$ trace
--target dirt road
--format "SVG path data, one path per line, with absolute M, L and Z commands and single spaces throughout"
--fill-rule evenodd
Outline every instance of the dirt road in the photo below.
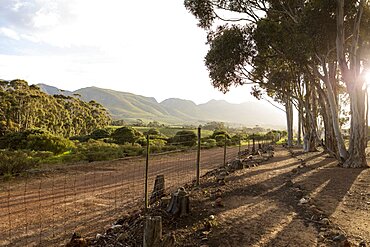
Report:
M 304 153 L 296 148 L 292 157 L 287 150 L 279 148 L 275 153 L 275 157 L 259 166 L 237 171 L 227 176 L 225 185 L 219 186 L 215 181 L 214 176 L 204 177 L 200 187 L 191 192 L 192 198 L 192 215 L 188 217 L 186 223 L 176 222 L 176 226 L 172 226 L 171 221 L 165 221 L 166 228 L 164 234 L 170 232 L 175 235 L 178 242 L 177 246 L 199 246 L 205 243 L 211 247 L 272 246 L 316 247 L 353 246 L 368 246 L 370 242 L 370 169 L 346 169 L 337 166 L 337 161 L 320 152 Z M 216 222 L 211 229 L 202 227 L 204 221 L 208 218 L 212 214 Z M 215 207 L 215 200 L 217 193 L 221 200 L 223 206 Z
M 145 160 L 140 157 L 116 161 L 88 163 L 58 167 L 56 170 L 43 172 L 0 184 L 0 246 L 56 246 L 65 244 L 73 232 L 79 232 L 86 236 L 91 236 L 101 231 L 122 214 L 143 205 L 144 191 L 144 176 Z M 195 179 L 196 150 L 178 153 L 151 156 L 149 170 L 149 189 L 152 189 L 155 176 L 159 174 L 165 174 L 167 191 L 190 182 Z M 223 163 L 223 148 L 217 148 L 208 150 L 201 150 L 201 175 Z M 237 157 L 238 148 L 234 147 L 227 150 L 227 160 Z

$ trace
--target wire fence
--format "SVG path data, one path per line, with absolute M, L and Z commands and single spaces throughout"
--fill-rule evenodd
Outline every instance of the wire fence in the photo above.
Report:
M 144 157 L 124 158 L 119 160 L 77 164 L 28 174 L 21 178 L 0 183 L 0 246 L 56 246 L 65 244 L 74 232 L 78 232 L 85 236 L 92 236 L 103 231 L 119 217 L 128 213 L 148 206 L 149 197 L 157 176 L 162 174 L 165 178 L 166 193 L 170 193 L 175 189 L 187 183 L 199 183 L 199 177 L 229 161 L 235 159 L 242 150 L 252 148 L 252 141 L 238 141 L 236 145 L 228 146 L 226 136 L 223 145 L 211 147 L 201 140 L 200 129 L 193 134 L 184 134 L 167 141 L 171 145 L 176 146 L 179 151 L 152 154 L 150 149 L 154 146 L 152 137 L 147 136 L 147 150 Z

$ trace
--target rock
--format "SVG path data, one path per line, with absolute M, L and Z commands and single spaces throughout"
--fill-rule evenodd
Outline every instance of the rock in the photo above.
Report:
M 214 215 L 210 215 L 209 218 L 209 220 L 214 220 L 215 218 L 215 216 Z
M 330 224 L 330 220 L 328 218 L 324 218 L 320 220 L 320 223 L 324 225 L 329 225 Z
M 291 181 L 293 180 L 290 180 L 286 182 L 285 185 L 285 186 L 290 187 L 291 187 L 295 184 Z
M 308 199 L 304 198 L 301 198 L 299 202 L 299 205 L 307 204 L 308 203 Z
M 230 165 L 232 169 L 237 170 L 243 169 L 243 164 L 241 160 L 239 159 L 235 159 L 237 160 L 233 160 Z
M 224 205 L 221 198 L 219 198 L 221 197 L 217 198 L 215 202 L 215 206 L 220 207 L 224 207 Z
M 341 242 L 347 239 L 343 234 L 339 234 L 335 236 L 334 236 L 332 240 L 336 242 Z
M 366 247 L 367 245 L 366 246 L 366 242 L 367 241 L 363 240 L 359 243 L 359 247 Z
M 128 237 L 129 236 L 127 232 L 123 232 L 120 234 L 119 235 L 117 238 L 117 241 L 120 242 L 121 242 L 125 241 Z
M 163 238 L 162 245 L 160 246 L 165 247 L 170 247 L 174 246 L 176 241 L 175 236 L 173 233 L 169 233 L 171 234 L 166 234 Z
M 169 205 L 171 198 L 170 196 L 165 196 L 167 197 L 162 197 L 160 203 L 161 201 L 160 205 L 164 207 L 167 207 Z
M 295 168 L 290 171 L 294 174 L 298 173 L 298 169 L 296 168 Z
M 88 242 L 83 238 L 81 236 L 79 233 L 74 233 L 72 236 L 71 240 L 66 244 L 66 247 L 86 247 L 88 246 Z

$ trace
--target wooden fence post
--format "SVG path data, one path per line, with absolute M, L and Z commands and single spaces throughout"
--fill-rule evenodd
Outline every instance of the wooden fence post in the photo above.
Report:
M 201 128 L 199 125 L 198 130 L 198 141 L 197 146 L 198 144 L 197 151 L 197 155 L 196 172 L 196 185 L 199 186 L 200 182 L 200 160 L 201 144 Z
M 238 152 L 238 157 L 240 160 L 241 146 L 241 137 L 239 133 L 238 139 L 238 143 L 239 147 Z
M 159 247 L 161 246 L 162 232 L 162 220 L 161 216 L 150 217 L 150 216 L 146 218 L 145 223 L 144 229 L 143 246 L 146 247 Z
M 227 152 L 226 154 L 227 141 L 226 143 L 227 139 L 227 135 L 225 133 L 224 144 L 224 158 L 223 165 L 226 166 L 226 156 Z
M 145 176 L 145 183 L 144 187 L 145 199 L 145 209 L 146 211 L 149 207 L 148 188 L 148 181 L 149 163 L 149 153 L 150 149 L 149 148 L 150 144 L 149 139 L 149 134 L 147 134 L 146 139 L 147 139 L 146 156 Z

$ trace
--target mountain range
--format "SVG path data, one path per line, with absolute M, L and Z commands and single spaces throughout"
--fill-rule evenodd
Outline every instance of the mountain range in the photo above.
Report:
M 234 104 L 221 100 L 211 100 L 206 103 L 197 105 L 193 101 L 175 98 L 169 98 L 159 103 L 154 97 L 147 97 L 134 94 L 95 87 L 82 88 L 75 91 L 68 91 L 44 84 L 38 84 L 39 88 L 46 93 L 51 95 L 60 94 L 71 96 L 78 95 L 85 101 L 95 100 L 104 106 L 115 120 L 122 119 L 128 122 L 140 119 L 144 121 L 157 121 L 161 123 L 174 124 L 199 124 L 212 121 L 220 121 L 225 122 L 231 125 L 242 125 L 251 127 L 257 125 L 262 127 L 279 128 L 284 128 L 285 124 L 285 114 L 281 111 L 272 106 L 259 102 L 247 102 L 239 104 Z

